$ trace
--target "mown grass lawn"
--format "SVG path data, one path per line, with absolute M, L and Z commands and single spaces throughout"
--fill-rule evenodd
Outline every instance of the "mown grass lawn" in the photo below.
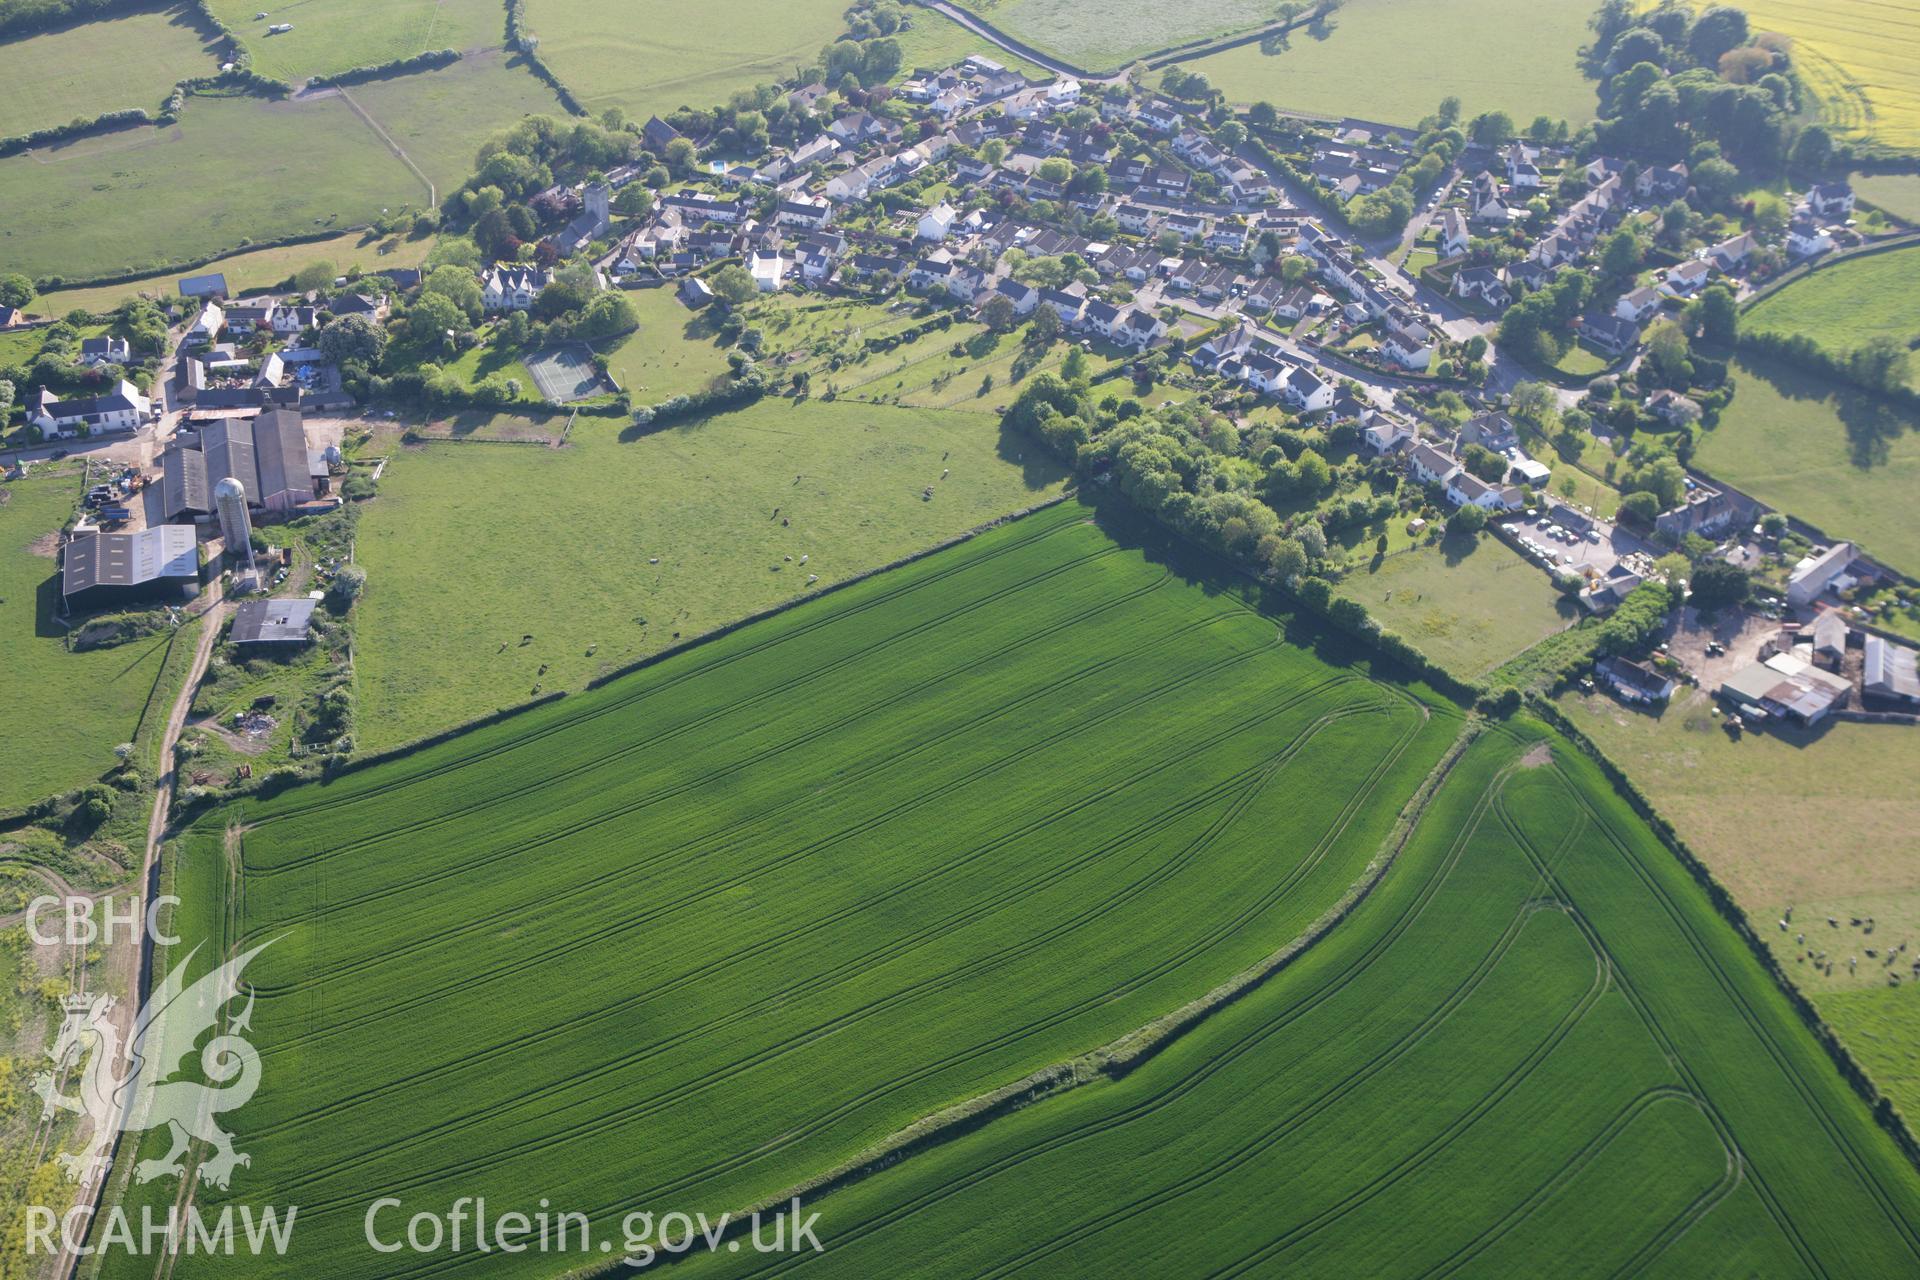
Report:
M 1461 724 L 1457 711 L 1369 677 L 1342 643 L 1250 608 L 1230 582 L 1153 534 L 1065 503 L 558 703 L 366 771 L 245 805 L 238 892 L 209 911 L 220 944 L 277 937 L 250 972 L 260 993 L 251 1025 L 266 1081 L 247 1116 L 252 1165 L 207 1204 L 270 1187 L 303 1208 L 289 1263 L 304 1275 L 369 1275 L 362 1190 L 406 1184 L 437 1201 L 458 1181 L 502 1210 L 568 1202 L 608 1229 L 637 1205 L 746 1203 L 833 1163 L 913 1118 L 1108 1040 L 1207 990 L 1296 937 L 1361 871 Z M 176 872 L 219 863 L 231 810 L 195 828 Z M 500 1255 L 444 1258 L 452 1273 L 501 1275 Z M 528 1253 L 504 1275 L 551 1275 L 554 1259 Z M 550 452 L 469 446 L 490 455 Z
M 640 317 L 637 331 L 604 348 L 610 373 L 621 388 L 631 393 L 636 404 L 652 404 L 705 389 L 715 379 L 729 373 L 724 348 L 717 343 L 716 316 L 708 310 L 695 311 L 682 304 L 671 286 L 624 291 Z
M 254 0 L 212 0 L 212 11 L 249 45 L 255 69 L 265 75 L 298 84 L 313 76 L 386 63 L 442 48 L 464 51 L 484 46 L 500 47 L 505 37 L 505 8 L 492 0 L 338 0 L 280 8 Z M 268 35 L 269 25 L 292 22 L 293 31 Z
M 80 475 L 38 475 L 0 485 L 0 640 L 7 657 L 6 703 L 9 731 L 0 733 L 0 807 L 17 806 L 94 781 L 115 764 L 114 746 L 133 740 L 144 713 L 163 716 L 175 690 L 159 687 L 168 638 L 164 632 L 112 648 L 70 653 L 64 643 L 65 629 L 57 619 L 60 591 L 56 536 L 83 492 Z
M 1920 421 L 1877 396 L 1844 387 L 1818 376 L 1779 366 L 1765 370 L 1736 359 L 1737 391 L 1716 427 L 1700 434 L 1694 466 L 1816 525 L 1833 537 L 1850 539 L 1908 573 L 1920 572 L 1920 512 L 1912 498 L 1920 489 Z
M 1486 534 L 1468 549 L 1451 539 L 1380 559 L 1376 567 L 1364 561 L 1337 584 L 1337 593 L 1359 601 L 1382 626 L 1401 635 L 1428 657 L 1463 679 L 1475 679 L 1575 620 L 1572 607 L 1554 591 L 1544 572 Z
M 821 49 L 845 31 L 843 0 L 712 0 L 700 6 L 697 21 L 679 21 L 639 12 L 625 0 L 527 0 L 527 24 L 541 36 L 540 55 L 591 113 L 618 105 L 637 121 L 685 105 L 705 108 L 726 100 L 734 90 L 779 80 L 818 59 Z
M 1201 74 L 1235 102 L 1267 101 L 1278 107 L 1411 126 L 1433 111 L 1446 96 L 1459 96 L 1466 116 L 1501 109 L 1523 124 L 1541 113 L 1577 125 L 1592 118 L 1597 104 L 1593 87 L 1574 68 L 1578 49 L 1590 36 L 1585 24 L 1591 10 L 1576 3 L 1537 4 L 1530 0 L 1351 0 L 1334 15 L 1324 37 L 1297 31 L 1287 49 L 1267 54 L 1255 43 L 1180 65 Z
M 1663 1274 L 1796 1274 L 1809 1260 L 1838 1275 L 1905 1274 L 1920 1256 L 1913 1229 L 1920 1179 L 1701 891 L 1588 762 L 1564 741 L 1522 721 L 1479 738 L 1452 769 L 1383 883 L 1333 931 L 1278 974 L 1116 1080 L 1087 1066 L 1089 1082 L 998 1116 L 810 1203 L 832 1231 L 807 1261 L 812 1277 L 872 1277 L 911 1257 L 916 1277 L 1043 1274 L 1416 1276 L 1458 1265 L 1462 1274 L 1497 1276 L 1634 1272 L 1655 1261 Z M 693 1276 L 760 1274 L 744 1253 L 708 1252 L 688 1264 Z
M 0 134 L 15 136 L 123 109 L 139 108 L 156 115 L 178 81 L 215 72 L 218 64 L 198 31 L 175 10 L 139 12 L 0 42 L 0 85 L 5 85 L 6 107 L 0 118 Z
M 1920 248 L 1907 248 L 1849 258 L 1820 267 L 1763 299 L 1743 314 L 1742 325 L 1749 330 L 1809 335 L 1829 350 L 1846 353 L 1875 338 L 1891 338 L 1904 346 L 1920 335 Z
M 425 206 L 427 189 L 337 97 L 271 102 L 245 97 L 194 96 L 174 126 L 132 128 L 0 160 L 0 260 L 45 282 L 52 276 L 78 280 L 148 268 L 156 273 L 247 246 L 247 242 L 356 225 L 390 208 Z M 236 156 L 245 156 L 246 181 L 232 180 Z
M 624 440 L 620 423 L 579 418 L 566 449 L 442 442 L 400 450 L 359 526 L 357 560 L 370 574 L 355 647 L 362 746 L 379 749 L 435 732 L 552 689 L 576 689 L 593 676 L 808 591 L 809 574 L 828 586 L 1057 493 L 1065 475 L 1025 443 L 1002 440 L 998 422 L 979 415 L 772 399 L 745 410 Z

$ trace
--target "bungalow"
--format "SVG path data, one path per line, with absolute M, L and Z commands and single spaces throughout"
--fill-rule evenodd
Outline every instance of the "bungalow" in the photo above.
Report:
M 1460 210 L 1448 206 L 1441 212 L 1438 222 L 1438 236 L 1440 253 L 1443 258 L 1455 257 L 1468 252 L 1470 238 L 1467 220 Z
M 963 155 L 954 161 L 953 170 L 955 179 L 961 183 L 972 184 L 986 181 L 994 170 L 994 166 L 985 161 L 972 156 Z
M 1708 254 L 1721 271 L 1731 273 L 1744 265 L 1758 244 L 1751 233 L 1744 232 L 1712 246 Z
M 1704 259 L 1693 259 L 1670 268 L 1662 277 L 1657 287 L 1660 292 L 1670 297 L 1692 297 L 1711 277 L 1712 265 Z
M 130 343 L 126 339 L 108 336 L 83 339 L 81 344 L 80 363 L 90 367 L 97 367 L 108 364 L 127 364 L 131 358 Z
M 895 256 L 866 253 L 855 253 L 849 257 L 843 272 L 857 279 L 867 279 L 880 274 L 884 274 L 897 278 L 910 273 L 909 265 L 905 260 Z
M 993 296 L 1004 297 L 1010 302 L 1016 316 L 1024 317 L 1034 312 L 1040 301 L 1040 293 L 1036 288 L 1011 277 L 1004 277 L 996 283 L 991 292 Z
M 482 276 L 482 295 L 483 309 L 488 312 L 521 311 L 528 310 L 550 281 L 550 274 L 534 267 L 516 266 L 494 266 Z
M 43 439 L 64 438 L 110 431 L 133 431 L 151 414 L 151 402 L 132 383 L 123 379 L 106 395 L 84 399 L 59 400 L 44 386 L 29 403 L 26 420 L 41 431 Z
M 901 130 L 899 124 L 864 111 L 858 111 L 841 117 L 828 125 L 828 132 L 847 146 L 856 148 L 871 142 L 891 142 L 900 136 Z
M 1670 424 L 1677 426 L 1698 420 L 1702 413 L 1701 406 L 1689 397 L 1671 389 L 1663 388 L 1649 396 L 1644 403 L 1648 411 Z
M 1659 310 L 1662 304 L 1662 297 L 1660 291 L 1651 286 L 1642 286 L 1622 295 L 1616 302 L 1613 313 L 1616 317 L 1642 324 Z
M 1590 343 L 1611 355 L 1618 356 L 1635 346 L 1640 339 L 1641 326 L 1633 320 L 1613 314 L 1590 314 L 1582 317 L 1579 322 L 1579 333 Z
M 1453 295 L 1465 300 L 1474 300 L 1497 309 L 1505 309 L 1511 302 L 1511 295 L 1496 269 L 1486 266 L 1459 269 L 1454 276 L 1451 291 Z

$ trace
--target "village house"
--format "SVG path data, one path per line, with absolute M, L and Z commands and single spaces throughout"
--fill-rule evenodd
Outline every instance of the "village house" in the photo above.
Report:
M 40 430 L 43 439 L 66 438 L 103 432 L 133 431 L 151 415 L 151 401 L 130 382 L 122 378 L 109 393 L 96 397 L 60 400 L 45 386 L 29 401 L 26 416 L 28 423 Z
M 1855 192 L 1846 180 L 1818 185 L 1808 192 L 1804 202 L 1808 210 L 1818 217 L 1829 219 L 1838 219 L 1851 216 L 1855 207 Z
M 523 311 L 529 309 L 551 278 L 548 272 L 535 268 L 516 265 L 496 265 L 484 274 L 481 281 L 483 310 L 488 312 Z
M 1690 186 L 1690 171 L 1685 163 L 1677 163 L 1670 166 L 1646 168 L 1642 170 L 1635 182 L 1635 194 L 1646 202 L 1663 204 L 1685 197 Z
M 1620 700 L 1631 705 L 1658 706 L 1667 703 L 1677 686 L 1675 681 L 1643 664 L 1616 656 L 1609 656 L 1596 663 L 1594 670 L 1596 681 L 1613 692 Z
M 1616 302 L 1612 313 L 1617 317 L 1638 323 L 1644 323 L 1662 307 L 1662 294 L 1652 286 L 1643 286 L 1625 293 Z
M 131 359 L 131 347 L 127 339 L 109 336 L 82 339 L 80 351 L 80 364 L 95 368 L 109 364 L 126 365 Z
M 1455 273 L 1451 290 L 1453 295 L 1462 299 L 1480 302 L 1490 307 L 1503 310 L 1512 303 L 1511 296 L 1498 271 L 1488 265 L 1461 269 Z
M 1858 558 L 1857 549 L 1849 542 L 1838 542 L 1799 561 L 1789 575 L 1786 597 L 1789 604 L 1797 608 L 1807 608 L 1830 589 L 1839 589 L 1839 584 L 1853 581 L 1847 572 Z
M 1711 277 L 1712 265 L 1704 259 L 1694 259 L 1674 266 L 1664 273 L 1657 287 L 1661 293 L 1671 297 L 1688 298 L 1698 291 Z

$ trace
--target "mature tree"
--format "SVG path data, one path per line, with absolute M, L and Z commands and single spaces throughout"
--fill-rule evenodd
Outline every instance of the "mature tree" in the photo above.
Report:
M 1748 17 L 1742 10 L 1728 6 L 1714 6 L 1704 11 L 1694 22 L 1687 40 L 1687 48 L 1700 66 L 1715 67 L 1726 53 L 1745 43 L 1749 35 Z
M 0 305 L 23 309 L 37 295 L 33 281 L 26 275 L 19 273 L 10 273 L 0 277 Z
M 1814 123 L 1803 129 L 1795 141 L 1790 154 L 1792 166 L 1798 171 L 1807 174 L 1819 174 L 1832 162 L 1833 144 L 1831 135 L 1825 127 Z
M 1648 491 L 1637 491 L 1623 496 L 1617 508 L 1618 518 L 1623 522 L 1641 529 L 1650 529 L 1661 510 L 1658 496 Z
M 1738 169 L 1730 162 L 1719 156 L 1712 156 L 1693 166 L 1690 175 L 1695 193 L 1705 209 L 1711 210 L 1721 208 L 1738 189 L 1742 180 Z
M 1478 444 L 1467 444 L 1462 455 L 1462 463 L 1470 473 L 1486 483 L 1497 483 L 1505 477 L 1510 465 L 1506 458 Z
M 741 305 L 755 297 L 758 291 L 756 284 L 745 268 L 737 264 L 730 264 L 721 268 L 706 279 L 717 299 L 731 306 Z
M 1880 335 L 1869 340 L 1850 354 L 1847 361 L 1849 374 L 1854 381 L 1871 390 L 1892 392 L 1906 387 L 1909 365 L 1908 348 L 1890 335 Z
M 672 173 L 679 176 L 686 176 L 691 174 L 698 153 L 691 140 L 683 137 L 671 139 L 665 146 L 662 158 Z
M 1036 170 L 1037 176 L 1045 181 L 1061 185 L 1066 183 L 1073 177 L 1073 168 L 1070 160 L 1062 156 L 1052 156 L 1042 161 Z
M 1461 506 L 1449 517 L 1446 526 L 1446 533 L 1451 537 L 1455 536 L 1471 538 L 1475 536 L 1489 524 L 1489 514 L 1485 508 L 1469 503 Z
M 629 332 L 638 327 L 639 320 L 637 310 L 625 294 L 618 291 L 610 290 L 596 293 L 584 307 L 574 327 L 576 337 L 587 340 L 595 340 Z
M 1690 584 L 1690 603 L 1703 613 L 1710 613 L 1745 602 L 1750 589 L 1750 579 L 1747 571 L 1718 558 L 1707 561 L 1694 569 Z
M 1607 239 L 1602 249 L 1600 264 L 1603 272 L 1610 280 L 1626 280 L 1637 272 L 1644 258 L 1643 247 L 1632 227 L 1623 226 Z
M 1062 323 L 1057 311 L 1050 305 L 1042 304 L 1036 308 L 1025 339 L 1027 344 L 1037 349 L 1043 349 L 1051 345 L 1058 337 L 1062 329 Z
M 994 292 L 980 308 L 981 320 L 994 332 L 1008 332 L 1017 324 L 1018 320 L 1012 301 L 1003 294 Z
M 1738 337 L 1739 311 L 1733 290 L 1723 283 L 1714 283 L 1687 304 L 1683 314 L 1688 329 L 1710 343 L 1732 344 Z
M 1257 554 L 1271 574 L 1283 581 L 1288 581 L 1305 572 L 1308 560 L 1304 547 L 1298 539 L 1273 535 L 1261 539 Z
M 423 292 L 406 313 L 407 336 L 412 342 L 426 350 L 434 350 L 445 340 L 449 331 L 458 331 L 465 326 L 467 319 L 453 301 L 441 293 Z
M 478 321 L 483 313 L 483 293 L 473 273 L 463 267 L 446 266 L 435 268 L 422 283 L 422 295 L 438 295 L 446 298 L 470 321 Z
M 1501 145 L 1511 140 L 1515 133 L 1515 126 L 1510 116 L 1502 111 L 1491 111 L 1475 117 L 1469 125 L 1469 135 L 1473 142 L 1483 145 Z
M 339 274 L 333 262 L 326 260 L 321 260 L 309 264 L 294 273 L 292 278 L 295 289 L 301 292 L 314 292 L 330 288 Z
M 388 340 L 387 332 L 370 315 L 354 314 L 330 320 L 320 331 L 317 338 L 317 346 L 330 361 L 339 366 L 356 363 L 370 369 L 377 368 L 385 352 Z

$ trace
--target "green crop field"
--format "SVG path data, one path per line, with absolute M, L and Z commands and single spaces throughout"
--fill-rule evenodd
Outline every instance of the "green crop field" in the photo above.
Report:
M 312 1277 L 410 1273 L 420 1260 L 370 1256 L 363 1236 L 367 1187 L 437 1205 L 480 1193 L 500 1212 L 548 1197 L 608 1225 L 632 1207 L 733 1206 L 777 1191 L 925 1115 L 1119 1036 L 1272 955 L 1321 916 L 1373 860 L 1403 807 L 1461 729 L 1457 712 L 1371 678 L 1330 638 L 1317 656 L 1312 630 L 1264 615 L 1161 539 L 1068 502 L 582 693 L 374 767 L 206 817 L 184 841 L 175 881 L 220 948 L 275 940 L 250 971 L 258 993 L 248 1036 L 262 1051 L 264 1087 L 235 1122 L 251 1159 L 229 1192 L 252 1203 L 299 1204 L 299 1229 L 283 1273 Z M 575 1261 L 438 1257 L 436 1274 L 553 1275 Z M 253 1274 L 254 1260 L 180 1258 L 176 1275 Z M 212 899 L 228 847 L 240 861 L 232 896 Z M 203 1208 L 223 1194 L 201 1182 Z
M 1737 393 L 1714 429 L 1701 433 L 1692 464 L 1774 506 L 1810 521 L 1833 537 L 1854 539 L 1869 551 L 1908 573 L 1920 572 L 1920 513 L 1911 496 L 1920 490 L 1920 425 L 1911 414 L 1870 393 L 1846 388 L 1818 376 L 1786 368 L 1761 369 L 1736 360 Z
M 773 399 L 743 410 L 621 441 L 614 423 L 582 417 L 562 450 L 451 443 L 400 451 L 359 525 L 357 559 L 369 574 L 356 647 L 362 746 L 386 748 L 529 699 L 534 690 L 575 689 L 595 675 L 805 593 L 809 574 L 829 586 L 1058 493 L 1065 474 L 1022 442 L 1003 442 L 997 420 L 980 415 Z M 535 524 L 515 512 L 551 513 Z
M 734 90 L 778 80 L 817 60 L 821 49 L 845 31 L 843 0 L 710 0 L 699 8 L 697 21 L 676 21 L 618 0 L 527 0 L 527 22 L 540 38 L 539 55 L 591 113 L 618 106 L 638 121 L 682 106 L 707 107 L 726 100 Z
M 135 127 L 0 160 L 0 266 L 42 278 L 82 279 L 148 267 L 157 271 L 247 246 L 247 242 L 358 225 L 388 206 L 424 206 L 428 190 L 339 97 L 272 102 L 252 98 L 195 96 L 174 127 Z M 237 157 L 244 157 L 245 181 L 236 180 Z
M 505 36 L 505 9 L 500 0 L 295 0 L 285 5 L 262 4 L 257 0 L 212 0 L 213 12 L 249 46 L 255 70 L 267 76 L 298 84 L 313 76 L 390 62 L 448 47 L 463 52 L 485 46 L 499 47 Z M 292 22 L 293 31 L 268 35 L 268 26 Z
M 1524 124 L 1540 113 L 1578 125 L 1592 118 L 1597 104 L 1592 85 L 1581 78 L 1576 66 L 1577 49 L 1591 36 L 1585 24 L 1593 8 L 1568 0 L 1350 0 L 1333 17 L 1323 37 L 1303 31 L 1293 34 L 1289 47 L 1269 53 L 1256 43 L 1181 64 L 1187 70 L 1201 73 L 1236 102 L 1266 101 L 1285 109 L 1411 125 L 1432 112 L 1444 97 L 1459 96 L 1467 116 L 1498 108 Z
M 1761 300 L 1744 314 L 1741 324 L 1750 330 L 1809 334 L 1830 350 L 1847 352 L 1878 336 L 1896 339 L 1903 347 L 1920 336 L 1920 247 L 1847 258 L 1817 269 Z
M 83 492 L 78 474 L 37 476 L 0 485 L 0 632 L 7 649 L 6 714 L 13 731 L 0 733 L 0 808 L 9 808 L 88 783 L 114 765 L 113 747 L 131 740 L 151 704 L 162 718 L 173 690 L 159 688 L 167 647 L 167 635 L 152 636 L 116 647 L 77 653 L 67 651 L 57 613 L 60 600 L 56 536 Z
M 0 115 L 0 133 L 12 136 L 134 107 L 156 114 L 179 80 L 212 73 L 217 67 L 198 30 L 174 11 L 137 13 L 0 42 L 0 84 L 6 85 L 6 108 Z
M 473 174 L 477 150 L 489 135 L 533 114 L 564 118 L 566 114 L 550 88 L 534 76 L 518 58 L 510 59 L 496 48 L 475 53 L 447 67 L 353 85 L 342 91 L 380 126 L 435 185 L 439 193 L 451 191 Z
M 1152 0 L 962 0 L 959 7 L 973 12 L 1028 45 L 1095 72 L 1120 68 L 1148 54 L 1210 37 L 1238 33 L 1276 20 L 1276 6 L 1260 0 L 1192 0 L 1175 6 Z
M 1327 1277 L 1604 1275 L 1709 1276 L 1904 1276 L 1920 1264 L 1920 1180 L 1703 895 L 1581 756 L 1523 724 L 1483 736 L 1455 766 L 1385 881 L 1349 918 L 1291 967 L 1116 1081 L 1108 1077 L 1022 1109 L 811 1203 L 825 1252 L 782 1257 L 716 1253 L 693 1260 L 693 1274 L 863 1276 L 895 1272 L 907 1258 L 916 1277 L 1167 1275 Z
M 1340 581 L 1337 593 L 1359 601 L 1384 628 L 1399 633 L 1430 659 L 1467 680 L 1477 678 L 1574 621 L 1577 614 L 1554 591 L 1544 572 L 1505 546 L 1485 536 L 1464 552 L 1450 541 L 1383 558 L 1375 569 L 1364 563 Z
M 1743 0 L 1754 30 L 1782 32 L 1793 39 L 1793 59 L 1798 75 L 1819 100 L 1825 120 L 1843 136 L 1905 153 L 1920 150 L 1920 0 Z

